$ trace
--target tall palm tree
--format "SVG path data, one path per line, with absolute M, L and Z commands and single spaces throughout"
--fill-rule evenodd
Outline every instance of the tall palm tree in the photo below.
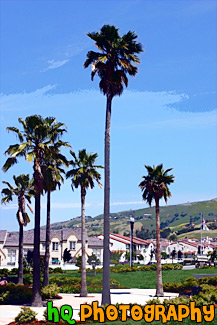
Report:
M 58 186 L 60 190 L 61 183 L 65 183 L 62 174 L 66 174 L 62 167 L 63 165 L 68 167 L 68 162 L 65 156 L 60 153 L 60 150 L 64 147 L 71 147 L 68 143 L 58 140 L 55 144 L 49 147 L 43 160 L 44 160 L 42 168 L 42 172 L 44 176 L 44 189 L 47 194 L 47 213 L 46 234 L 46 238 L 45 259 L 44 274 L 43 285 L 46 286 L 49 284 L 49 270 L 50 248 L 50 225 L 51 203 L 51 192 L 56 190 Z
M 40 286 L 40 198 L 43 193 L 44 179 L 41 168 L 44 155 L 49 145 L 53 143 L 65 132 L 65 125 L 61 123 L 58 123 L 54 117 L 48 117 L 44 119 L 41 115 L 36 115 L 25 117 L 25 121 L 21 118 L 17 119 L 24 129 L 21 131 L 15 127 L 8 127 L 7 130 L 15 133 L 18 137 L 20 143 L 9 146 L 5 153 L 9 156 L 2 169 L 6 171 L 12 166 L 18 162 L 18 157 L 25 157 L 25 159 L 31 162 L 33 161 L 33 166 L 34 174 L 33 172 L 35 196 L 35 216 L 34 239 L 33 273 L 33 287 L 32 306 L 38 307 L 42 306 L 42 302 Z
M 31 181 L 29 174 L 26 175 L 22 174 L 18 176 L 13 176 L 16 187 L 13 187 L 9 182 L 3 181 L 3 183 L 8 186 L 1 191 L 3 197 L 0 203 L 5 204 L 13 200 L 13 196 L 18 198 L 18 210 L 16 215 L 19 225 L 19 243 L 18 266 L 18 283 L 23 284 L 23 226 L 26 226 L 30 220 L 28 215 L 25 210 L 25 198 L 31 204 L 31 198 L 34 194 L 33 187 L 33 178 Z
M 151 167 L 151 166 L 144 165 L 148 172 L 148 175 L 141 178 L 145 179 L 141 182 L 140 182 L 139 186 L 143 192 L 142 196 L 145 201 L 151 206 L 153 200 L 155 201 L 156 219 L 156 245 L 157 267 L 157 277 L 156 296 L 163 296 L 162 272 L 161 263 L 160 237 L 160 223 L 159 204 L 159 200 L 163 197 L 167 204 L 167 199 L 172 196 L 169 190 L 168 185 L 174 182 L 174 175 L 168 175 L 168 172 L 172 170 L 173 168 L 168 169 L 164 171 L 163 164 L 159 164 L 161 165 Z
M 86 269 L 85 246 L 85 203 L 86 191 L 89 187 L 91 190 L 94 186 L 94 181 L 96 181 L 100 187 L 101 185 L 100 181 L 101 175 L 97 172 L 97 168 L 104 168 L 101 166 L 95 165 L 95 161 L 99 154 L 90 154 L 86 152 L 86 148 L 82 150 L 80 150 L 77 158 L 75 153 L 71 151 L 70 152 L 73 158 L 69 163 L 70 166 L 71 164 L 74 168 L 67 172 L 66 178 L 71 178 L 72 182 L 72 189 L 80 187 L 81 189 L 81 221 L 82 225 L 81 232 L 82 241 L 81 268 L 81 290 L 80 297 L 87 297 L 86 274 Z
M 109 240 L 110 226 L 109 222 L 110 206 L 110 138 L 111 110 L 112 100 L 114 96 L 120 96 L 124 89 L 124 85 L 128 87 L 128 82 L 127 73 L 131 76 L 135 76 L 137 72 L 137 68 L 133 63 L 138 64 L 140 61 L 137 55 L 138 53 L 142 52 L 142 45 L 136 41 L 137 37 L 136 33 L 130 31 L 126 34 L 122 36 L 119 35 L 118 30 L 115 26 L 105 25 L 101 28 L 100 33 L 96 32 L 86 34 L 94 41 L 99 52 L 89 51 L 87 54 L 87 58 L 84 63 L 84 67 L 87 68 L 90 64 L 92 68 L 91 79 L 97 74 L 100 79 L 99 88 L 107 98 L 106 111 L 105 140 L 104 164 L 105 168 L 104 205 L 104 240 L 103 263 L 103 281 L 102 304 L 111 304 L 110 291 L 110 278 L 109 271 L 110 259 Z

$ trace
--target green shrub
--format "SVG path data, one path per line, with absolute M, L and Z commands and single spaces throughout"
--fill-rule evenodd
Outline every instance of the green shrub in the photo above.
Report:
M 81 285 L 79 284 L 75 285 L 65 285 L 60 288 L 61 293 L 80 293 L 81 289 Z
M 197 286 L 198 284 L 198 283 L 197 279 L 193 277 L 191 277 L 187 278 L 184 282 L 183 285 L 186 290 L 190 290 L 193 286 Z
M 75 285 L 76 284 L 80 284 L 81 280 L 82 279 L 74 277 L 58 276 L 60 277 L 56 276 L 52 276 L 49 281 L 50 283 L 54 283 L 58 285 L 59 286 L 61 286 L 67 284 Z
M 217 283 L 217 276 L 212 276 L 214 277 L 209 277 L 208 280 L 208 284 L 211 285 L 215 285 L 216 287 Z
M 46 299 L 50 299 L 55 298 L 57 297 L 59 292 L 59 288 L 58 288 L 57 284 L 53 283 L 54 284 L 50 284 L 42 288 L 41 291 L 42 296 L 43 300 Z
M 3 276 L 7 276 L 10 272 L 8 269 L 4 268 L 2 269 L 0 269 L 0 276 L 2 277 Z
M 174 264 L 173 266 L 174 270 L 182 270 L 183 269 L 183 265 L 181 264 Z
M 16 304 L 20 305 L 21 304 L 28 303 L 31 301 L 32 295 L 32 289 L 27 286 L 20 284 L 9 283 L 3 286 L 0 286 L 0 294 L 7 291 L 9 292 L 7 296 L 5 297 L 4 304 Z M 0 304 L 3 304 L 1 301 L 0 300 Z
M 18 268 L 12 268 L 10 271 L 10 275 L 18 275 Z
M 178 282 L 168 282 L 163 284 L 163 288 L 165 292 L 172 292 L 179 293 L 184 291 L 184 287 L 182 283 Z
M 1 304 L 4 305 L 7 299 L 9 292 L 10 291 L 5 291 L 7 292 L 2 292 L 0 295 L 0 306 Z
M 29 308 L 25 307 L 23 307 L 18 315 L 16 316 L 15 321 L 15 322 L 19 324 L 28 323 L 32 322 L 36 320 L 36 315 L 38 314 Z
M 116 273 L 132 272 L 141 271 L 154 271 L 157 269 L 157 265 L 156 264 L 152 264 L 150 265 L 146 265 L 140 266 L 140 265 L 132 267 L 132 268 L 128 265 L 123 266 L 123 264 L 120 268 L 120 266 L 111 267 L 110 270 L 111 272 Z M 162 270 L 181 270 L 183 267 L 183 265 L 179 264 L 163 264 L 162 266 Z
M 120 287 L 120 283 L 116 280 L 114 279 L 110 279 L 110 288 L 112 289 L 119 288 Z
M 181 304 L 188 305 L 189 307 L 190 303 L 190 300 L 188 298 L 184 297 L 175 297 L 177 298 L 168 299 L 164 299 L 163 303 L 166 309 L 168 309 L 168 308 L 171 304 L 177 306 Z
M 64 272 L 61 267 L 58 267 L 54 268 L 53 274 L 54 273 L 64 273 Z
M 25 266 L 23 269 L 23 274 L 31 274 L 32 272 L 32 268 L 28 266 Z
M 147 301 L 147 305 L 157 305 L 161 304 L 160 299 L 158 298 L 155 298 L 151 299 Z
M 25 275 L 23 279 L 24 286 L 25 285 L 32 285 L 33 283 L 33 279 L 32 275 Z

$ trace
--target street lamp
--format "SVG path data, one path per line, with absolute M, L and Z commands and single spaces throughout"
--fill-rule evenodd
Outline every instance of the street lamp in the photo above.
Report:
M 130 236 L 130 267 L 134 266 L 133 265 L 133 235 L 134 221 L 135 221 L 133 217 L 131 217 L 130 220 L 131 233 Z

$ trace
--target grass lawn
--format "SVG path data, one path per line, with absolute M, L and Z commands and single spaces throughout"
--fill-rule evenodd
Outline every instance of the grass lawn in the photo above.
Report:
M 122 287 L 129 288 L 153 289 L 157 288 L 156 287 L 156 271 L 151 271 L 145 272 L 136 271 L 138 272 L 116 273 L 110 273 L 110 278 L 118 281 Z M 194 274 L 217 274 L 217 268 L 213 269 L 205 269 L 183 270 L 170 270 L 162 272 L 163 276 L 163 283 L 168 282 L 181 282 Z M 56 276 L 77 277 L 81 277 L 81 274 L 76 271 L 67 271 L 62 274 L 58 274 L 52 275 L 49 276 Z M 97 273 L 93 279 L 102 279 L 102 273 Z
M 111 273 L 110 276 L 111 278 L 116 280 L 119 281 L 121 286 L 128 288 L 155 289 L 156 287 L 156 271 L 150 271 L 148 272 L 143 272 L 115 273 Z M 163 279 L 163 283 L 168 282 L 181 282 L 183 281 L 194 274 L 217 274 L 217 268 L 215 269 L 205 269 L 183 270 L 174 270 L 162 271 Z

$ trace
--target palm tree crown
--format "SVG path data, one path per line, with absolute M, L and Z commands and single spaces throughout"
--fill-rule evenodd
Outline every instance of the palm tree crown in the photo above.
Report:
M 25 198 L 30 204 L 31 202 L 31 198 L 34 194 L 33 185 L 33 178 L 31 181 L 29 174 L 26 175 L 22 174 L 18 176 L 13 175 L 13 177 L 16 187 L 13 187 L 9 182 L 3 181 L 2 183 L 8 186 L 1 191 L 3 197 L 1 201 L 2 204 L 5 204 L 13 200 L 13 198 L 15 195 L 18 199 L 18 206 L 17 217 L 19 224 L 26 226 L 28 222 L 30 222 L 29 216 L 28 215 L 25 211 Z
M 96 46 L 100 52 L 89 51 L 87 54 L 87 58 L 83 66 L 87 68 L 91 63 L 92 67 L 91 79 L 93 79 L 96 73 L 101 78 L 99 85 L 101 91 L 106 95 L 113 97 L 122 94 L 124 85 L 127 87 L 128 83 L 127 73 L 131 76 L 135 76 L 138 69 L 133 63 L 139 64 L 140 60 L 137 54 L 143 51 L 141 43 L 136 42 L 137 36 L 134 32 L 130 31 L 121 37 L 118 32 L 118 27 L 108 25 L 104 25 L 101 29 L 100 33 L 96 32 L 86 34 L 94 41 Z
M 68 147 L 72 147 L 66 142 L 64 142 L 60 140 L 58 140 L 58 141 L 51 145 L 46 148 L 46 150 L 45 154 L 43 158 L 42 169 L 42 173 L 44 177 L 44 188 L 46 192 L 49 191 L 55 191 L 57 187 L 60 189 L 61 183 L 64 183 L 64 179 L 62 175 L 66 174 L 65 173 L 63 166 L 68 167 L 68 162 L 65 156 L 61 154 L 60 149 Z
M 17 163 L 17 157 L 21 157 L 24 156 L 26 160 L 30 161 L 30 162 L 34 161 L 34 184 L 36 192 L 43 193 L 43 176 L 41 170 L 42 159 L 44 154 L 48 147 L 48 145 L 52 143 L 62 135 L 66 131 L 64 123 L 58 123 L 54 117 L 48 117 L 44 119 L 41 115 L 34 115 L 32 116 L 28 116 L 24 121 L 21 117 L 17 120 L 22 124 L 23 130 L 21 132 L 18 128 L 12 127 L 8 127 L 7 130 L 15 133 L 19 137 L 20 144 L 11 145 L 5 153 L 9 155 L 9 157 L 3 167 L 3 170 L 6 171 L 13 165 Z
M 98 154 L 97 153 L 93 154 L 88 154 L 85 149 L 79 151 L 78 158 L 73 151 L 69 151 L 74 159 L 73 158 L 70 162 L 69 160 L 69 165 L 71 165 L 76 168 L 74 168 L 66 173 L 66 178 L 70 178 L 71 176 L 72 182 L 72 189 L 77 188 L 80 186 L 84 189 L 90 188 L 91 190 L 94 186 L 94 180 L 96 180 L 99 186 L 101 186 L 100 179 L 101 179 L 101 175 L 97 172 L 96 168 L 103 168 L 102 166 L 94 165 L 95 161 L 98 156 Z
M 174 176 L 172 175 L 168 175 L 168 172 L 172 170 L 173 168 L 168 169 L 164 171 L 163 169 L 163 165 L 161 163 L 160 165 L 151 167 L 151 166 L 144 165 L 148 172 L 148 175 L 141 178 L 145 179 L 139 184 L 139 186 L 143 192 L 142 198 L 146 201 L 147 201 L 150 206 L 151 206 L 153 199 L 156 201 L 156 199 L 160 199 L 163 197 L 166 203 L 169 197 L 171 197 L 171 193 L 168 187 L 168 185 L 174 182 Z

